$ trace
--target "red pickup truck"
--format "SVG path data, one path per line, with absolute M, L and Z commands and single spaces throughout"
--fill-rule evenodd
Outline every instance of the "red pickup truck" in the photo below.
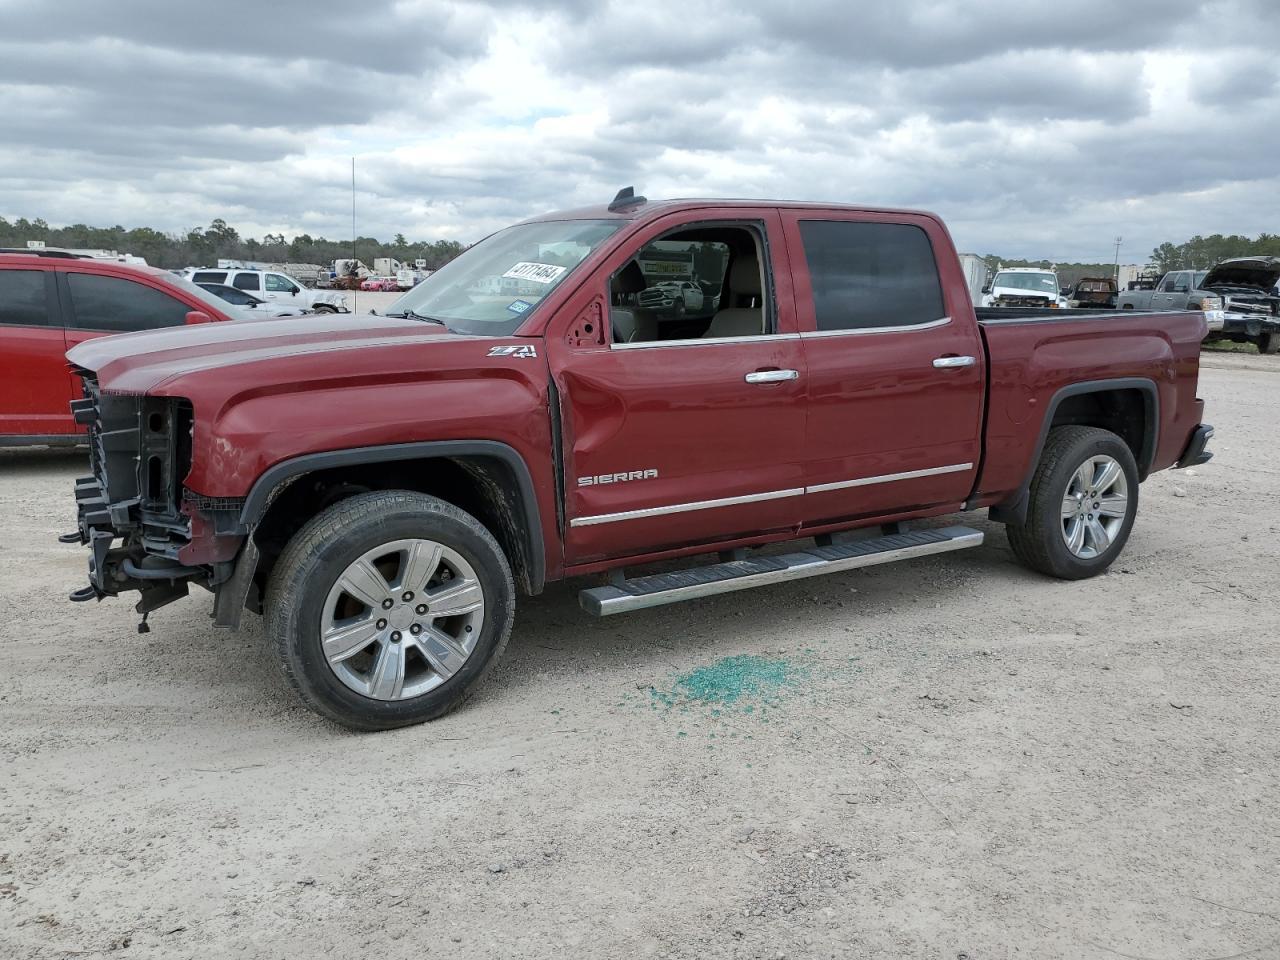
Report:
M 1139 483 L 1153 471 L 1205 462 L 1209 428 L 1196 395 L 1203 315 L 974 309 L 946 226 L 930 213 L 799 203 L 723 201 L 648 202 L 624 190 L 610 205 L 540 216 L 494 234 L 408 292 L 385 317 L 321 316 L 138 333 L 81 343 L 67 354 L 86 389 L 73 414 L 90 429 L 93 475 L 77 482 L 78 530 L 63 539 L 90 546 L 90 584 L 71 596 L 80 601 L 139 590 L 142 615 L 201 586 L 215 592 L 215 622 L 234 628 L 245 608 L 264 614 L 286 676 L 309 707 L 355 729 L 381 729 L 433 719 L 459 704 L 499 656 L 511 631 L 517 592 L 535 596 L 550 579 L 597 575 L 580 596 L 586 611 L 600 615 L 981 544 L 981 532 L 954 525 L 907 529 L 907 522 L 988 507 L 1025 565 L 1068 580 L 1103 572 L 1121 551 L 1135 519 Z M 705 291 L 702 310 L 651 311 L 646 289 L 685 280 Z

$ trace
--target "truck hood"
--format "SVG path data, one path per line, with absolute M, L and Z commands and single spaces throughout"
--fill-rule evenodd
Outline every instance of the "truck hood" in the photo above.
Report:
M 103 390 L 141 394 L 155 391 L 168 381 L 215 369 L 306 358 L 332 353 L 406 347 L 445 341 L 491 339 L 451 335 L 441 326 L 415 320 L 366 315 L 327 314 L 285 318 L 264 317 L 169 328 L 92 339 L 79 344 L 66 354 L 74 366 L 95 372 Z
M 1251 257 L 1226 260 L 1214 266 L 1207 274 L 1200 287 L 1209 289 L 1218 286 L 1225 286 L 1256 289 L 1262 292 L 1269 292 L 1280 279 L 1280 257 Z

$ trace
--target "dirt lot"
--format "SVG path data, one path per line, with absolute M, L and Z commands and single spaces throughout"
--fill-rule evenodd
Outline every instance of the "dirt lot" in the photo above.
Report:
M 152 634 L 139 635 L 126 602 L 71 606 L 64 595 L 84 582 L 84 550 L 53 542 L 67 528 L 75 455 L 37 451 L 0 453 L 0 757 L 0 955 L 17 958 L 109 953 L 148 957 L 482 956 L 560 957 L 1125 958 L 1280 958 L 1280 724 L 1276 546 L 1280 525 L 1280 357 L 1209 355 L 1202 378 L 1217 459 L 1193 472 L 1160 474 L 1143 486 L 1140 518 L 1126 553 L 1107 576 L 1074 585 L 1046 580 L 1017 568 L 997 525 L 981 549 L 594 622 L 576 609 L 576 585 L 558 585 L 520 609 L 507 658 L 466 709 L 431 725 L 376 736 L 344 733 L 297 707 L 281 682 L 255 619 L 238 635 L 211 629 L 207 594 L 154 614 Z

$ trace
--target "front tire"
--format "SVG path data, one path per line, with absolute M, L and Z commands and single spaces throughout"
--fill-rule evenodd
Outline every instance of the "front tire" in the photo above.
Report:
M 1118 435 L 1100 428 L 1067 425 L 1050 431 L 1030 487 L 1027 518 L 1023 524 L 1008 524 L 1006 531 L 1014 554 L 1024 566 L 1053 577 L 1070 580 L 1083 579 L 1104 572 L 1122 551 L 1136 518 L 1139 482 L 1135 460 L 1127 444 Z
M 495 538 L 476 518 L 440 499 L 410 491 L 382 491 L 355 496 L 335 504 L 312 519 L 293 537 L 273 569 L 267 595 L 267 628 L 287 680 L 310 709 L 348 728 L 364 731 L 383 730 L 433 720 L 458 707 L 483 680 L 506 646 L 514 616 L 515 594 L 510 567 Z
M 1273 331 L 1260 335 L 1257 341 L 1257 347 L 1260 354 L 1269 355 L 1280 353 L 1280 331 Z

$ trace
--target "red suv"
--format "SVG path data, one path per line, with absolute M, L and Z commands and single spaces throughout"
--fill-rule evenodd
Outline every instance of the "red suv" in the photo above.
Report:
M 227 305 L 188 281 L 160 269 L 47 252 L 42 254 L 0 253 L 0 445 L 78 442 L 84 435 L 84 427 L 73 420 L 69 402 L 82 394 L 79 378 L 69 372 L 65 352 L 88 338 L 114 333 L 231 319 Z

